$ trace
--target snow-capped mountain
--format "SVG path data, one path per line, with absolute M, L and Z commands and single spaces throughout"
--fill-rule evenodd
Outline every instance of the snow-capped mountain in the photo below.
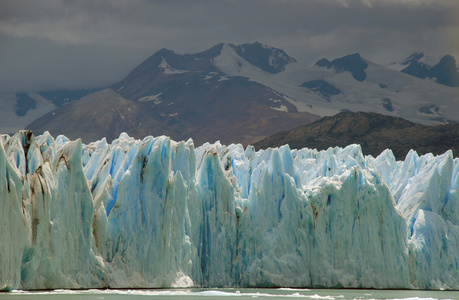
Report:
M 124 130 L 137 138 L 149 134 L 157 135 L 166 134 L 177 140 L 193 138 L 197 144 L 209 141 L 221 140 L 225 144 L 236 142 L 247 144 L 282 130 L 288 130 L 315 120 L 321 117 L 333 115 L 342 111 L 355 111 L 374 112 L 404 118 L 416 123 L 433 124 L 448 122 L 459 122 L 459 88 L 439 84 L 445 81 L 443 74 L 454 74 L 450 71 L 455 68 L 455 59 L 447 55 L 436 65 L 429 68 L 422 54 L 416 54 L 397 65 L 383 66 L 367 60 L 357 53 L 330 60 L 325 58 L 310 66 L 297 61 L 282 50 L 258 43 L 236 45 L 223 42 L 203 52 L 182 55 L 166 49 L 158 51 L 130 72 L 123 80 L 108 87 L 120 97 L 135 104 L 146 112 L 147 119 L 128 120 L 126 113 L 121 120 Z M 48 130 L 54 135 L 65 134 L 72 138 L 82 137 L 85 142 L 93 140 L 94 136 L 116 136 L 120 132 L 110 132 L 97 125 L 96 119 L 106 113 L 96 109 L 96 104 L 87 104 L 83 101 L 73 101 L 71 106 L 50 113 L 27 126 L 38 133 Z M 71 120 L 76 117 L 69 109 L 82 111 L 89 110 L 92 117 L 83 115 L 72 123 L 90 124 L 94 129 L 90 138 L 85 130 L 60 125 L 59 120 Z M 421 75 L 423 66 L 432 74 L 423 79 Z M 417 62 L 419 67 L 417 72 L 409 72 Z M 146 124 L 156 124 L 153 128 Z
M 288 64 L 284 71 L 274 74 L 263 72 L 240 58 L 231 47 L 224 47 L 220 55 L 213 60 L 217 66 L 227 74 L 235 76 L 243 76 L 269 87 L 285 97 L 284 98 L 297 107 L 298 111 L 305 111 L 322 116 L 332 115 L 342 111 L 356 111 L 373 112 L 406 118 L 411 121 L 424 124 L 430 124 L 459 121 L 459 88 L 446 86 L 436 83 L 429 79 L 424 80 L 396 70 L 374 63 L 363 58 L 357 53 L 333 60 L 321 59 L 313 66 L 306 66 L 299 62 Z
M 119 121 L 128 124 L 122 129 L 135 137 L 140 138 L 148 134 L 159 135 L 165 134 L 177 140 L 186 140 L 191 137 L 197 144 L 219 140 L 225 143 L 239 142 L 247 144 L 278 131 L 291 129 L 320 118 L 308 112 L 299 112 L 294 104 L 271 88 L 242 76 L 229 75 L 220 69 L 214 60 L 221 58 L 227 46 L 231 49 L 244 65 L 249 65 L 263 73 L 274 74 L 282 72 L 287 65 L 296 61 L 281 50 L 269 47 L 258 43 L 241 45 L 219 44 L 201 53 L 181 55 L 166 49 L 158 51 L 134 69 L 121 81 L 109 87 L 111 95 L 117 94 L 145 112 L 143 119 L 130 120 L 129 116 L 137 116 L 126 112 Z M 119 133 L 114 127 L 100 126 L 97 121 L 107 114 L 105 107 L 86 101 L 79 100 L 34 122 L 28 127 L 36 132 L 49 131 L 54 134 L 64 134 L 72 138 L 82 137 L 85 142 L 92 141 L 95 133 L 100 138 L 104 136 L 110 138 Z M 85 123 L 84 128 L 76 126 L 72 128 L 60 125 L 65 119 L 67 124 Z M 111 110 L 122 111 L 115 108 L 117 101 L 110 105 Z M 89 139 L 88 126 L 93 128 Z M 84 110 L 86 114 L 75 114 Z

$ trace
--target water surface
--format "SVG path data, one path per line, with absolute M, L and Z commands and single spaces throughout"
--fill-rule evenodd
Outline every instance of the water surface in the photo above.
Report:
M 149 290 L 145 289 L 119 290 L 65 290 L 43 291 L 28 292 L 24 291 L 13 291 L 9 293 L 0 294 L 0 299 L 10 300 L 42 300 L 46 299 L 81 300 L 95 300 L 150 299 L 157 300 L 161 299 L 174 300 L 184 299 L 195 300 L 195 299 L 216 300 L 238 299 L 239 300 L 260 298 L 269 300 L 273 299 L 288 299 L 292 298 L 333 300 L 334 299 L 408 299 L 419 300 L 424 299 L 428 300 L 433 299 L 459 299 L 459 292 L 443 291 L 424 291 L 402 290 L 372 290 L 350 289 L 296 289 L 283 288 L 279 289 L 157 289 Z

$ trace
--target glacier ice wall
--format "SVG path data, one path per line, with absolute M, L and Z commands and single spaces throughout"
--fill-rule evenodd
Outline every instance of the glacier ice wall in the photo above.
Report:
M 176 142 L 164 136 L 136 140 L 124 134 L 110 144 L 104 139 L 88 145 L 59 136 L 55 139 L 47 133 L 36 137 L 29 131 L 20 131 L 15 136 L 2 135 L 0 145 L 0 289 L 179 287 L 193 286 L 212 287 L 238 286 L 245 287 L 333 287 L 459 289 L 459 211 L 458 186 L 459 161 L 449 151 L 440 156 L 427 155 L 419 156 L 412 150 L 403 161 L 396 161 L 391 151 L 387 150 L 377 157 L 364 156 L 359 145 L 320 151 L 310 149 L 292 150 L 287 146 L 255 152 L 250 146 L 245 149 L 240 145 L 206 144 L 195 149 L 192 141 Z

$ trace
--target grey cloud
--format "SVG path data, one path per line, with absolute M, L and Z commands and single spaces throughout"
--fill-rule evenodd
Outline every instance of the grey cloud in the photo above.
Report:
M 257 40 L 285 50 L 300 61 L 311 63 L 322 57 L 334 58 L 357 51 L 369 59 L 385 62 L 401 58 L 413 51 L 426 51 L 434 54 L 459 53 L 454 37 L 459 36 L 458 23 L 459 0 L 436 1 L 430 0 L 307 0 L 204 0 L 198 1 L 180 0 L 176 1 L 118 0 L 80 1 L 48 0 L 39 1 L 5 0 L 0 5 L 0 65 L 9 67 L 0 69 L 0 90 L 25 90 L 55 87 L 90 87 L 105 85 L 120 79 L 132 68 L 157 50 L 165 47 L 180 53 L 190 53 L 204 50 L 220 42 L 251 42 Z

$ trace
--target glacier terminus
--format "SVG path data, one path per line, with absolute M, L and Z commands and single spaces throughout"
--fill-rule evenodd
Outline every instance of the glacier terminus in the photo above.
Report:
M 176 142 L 165 136 L 134 139 L 123 133 L 110 144 L 104 139 L 85 145 L 79 140 L 70 140 L 64 136 L 53 137 L 48 133 L 38 136 L 29 131 L 20 131 L 14 135 L 0 135 L 0 290 L 21 289 L 25 290 L 69 288 L 254 287 L 297 287 L 415 289 L 459 289 L 459 160 L 449 151 L 439 156 L 429 154 L 420 156 L 412 149 L 403 161 L 396 161 L 390 149 L 376 157 L 364 156 L 359 144 L 319 151 L 312 149 L 291 149 L 287 146 L 256 151 L 252 146 L 207 144 L 195 148 L 192 140 Z

